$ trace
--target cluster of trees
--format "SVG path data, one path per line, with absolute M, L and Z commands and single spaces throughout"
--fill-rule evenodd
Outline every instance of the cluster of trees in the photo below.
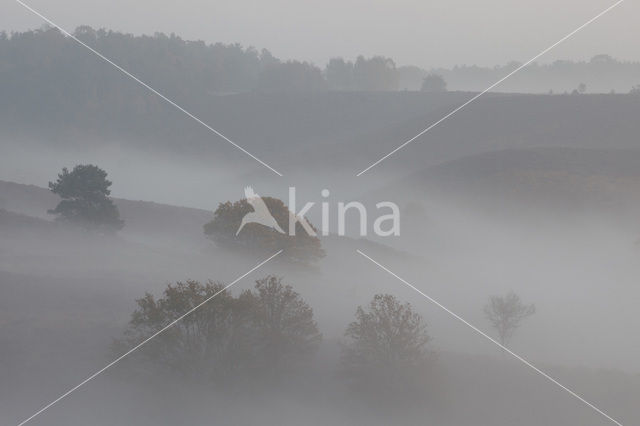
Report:
M 202 99 L 204 95 L 257 91 L 318 91 L 331 89 L 340 90 L 397 90 L 395 63 L 390 58 L 376 57 L 366 59 L 360 55 L 354 63 L 334 58 L 324 70 L 311 63 L 292 60 L 285 61 L 275 57 L 266 49 L 260 50 L 235 44 L 208 44 L 202 41 L 187 41 L 173 34 L 156 33 L 152 36 L 140 36 L 84 26 L 75 29 L 74 36 L 114 61 L 152 86 L 180 102 L 186 99 Z M 101 102 L 113 102 L 115 106 L 128 107 L 124 102 L 134 103 L 135 108 L 150 108 L 141 99 L 130 101 L 138 95 L 130 92 L 128 85 L 123 85 L 121 76 L 56 29 L 45 27 L 37 30 L 7 34 L 0 32 L 0 93 L 3 99 L 12 99 L 20 105 L 38 104 L 39 99 L 46 98 L 65 104 L 69 102 L 91 105 Z
M 101 29 L 95 30 L 84 25 L 75 29 L 74 36 L 154 86 L 175 97 L 197 95 L 203 90 L 213 92 L 237 92 L 254 88 L 261 71 L 280 62 L 267 51 L 258 52 L 255 48 L 245 48 L 237 44 L 207 44 L 201 41 L 186 41 L 173 34 L 169 35 L 158 33 L 152 36 L 139 36 Z M 0 62 L 4 81 L 9 76 L 11 85 L 26 86 L 28 82 L 37 85 L 33 92 L 37 93 L 41 90 L 50 95 L 64 94 L 68 96 L 86 96 L 90 98 L 101 96 L 119 97 L 126 88 L 121 85 L 121 78 L 98 58 L 92 55 L 55 29 L 46 27 L 37 30 L 0 35 Z M 119 90 L 115 95 L 111 90 Z
M 171 112 L 160 99 L 124 77 L 121 73 L 55 29 L 43 28 L 38 30 L 8 34 L 0 32 L 0 120 L 5 131 L 18 130 L 25 117 L 30 117 L 30 128 L 45 129 L 48 134 L 64 133 L 70 122 L 75 126 L 82 124 L 94 132 L 109 134 L 124 132 L 129 137 L 145 138 L 153 128 L 167 122 Z M 294 61 L 281 61 L 266 50 L 261 51 L 236 44 L 208 44 L 201 41 L 186 41 L 175 35 L 156 34 L 152 36 L 138 36 L 105 30 L 95 30 L 89 27 L 79 27 L 73 34 L 80 40 L 95 49 L 179 104 L 189 105 L 190 109 L 200 114 L 210 106 L 212 95 L 257 91 L 301 91 L 326 90 L 326 83 L 320 69 L 309 63 Z M 139 121 L 140 116 L 148 117 L 143 125 Z
M 45 135 L 50 139 L 64 141 L 86 134 L 89 140 L 94 140 L 96 135 L 115 139 L 125 137 L 134 143 L 157 143 L 186 137 L 196 144 L 202 142 L 191 131 L 193 125 L 178 115 L 159 98 L 125 77 L 118 71 L 55 29 L 44 27 L 37 30 L 7 34 L 0 31 L 0 123 L 5 133 Z M 308 62 L 278 59 L 265 49 L 260 50 L 235 44 L 209 44 L 202 41 L 187 41 L 173 34 L 134 35 L 83 26 L 74 31 L 75 36 L 113 61 L 206 121 L 215 121 L 217 108 L 223 108 L 219 96 L 248 93 L 315 93 L 330 90 L 397 90 L 397 70 L 392 60 L 380 57 L 358 58 L 354 63 L 334 59 L 325 69 Z M 25 117 L 29 117 L 29 126 L 24 127 Z
M 328 88 L 332 90 L 351 91 L 351 90 L 362 91 L 393 91 L 398 89 L 398 82 L 396 66 L 392 59 L 380 56 L 375 56 L 369 59 L 359 56 L 355 62 L 346 61 L 342 58 L 332 58 L 328 63 L 326 67 L 325 72 Z
M 558 60 L 548 64 L 532 63 L 504 82 L 496 90 L 508 92 L 559 93 L 571 93 L 575 90 L 580 93 L 579 86 L 581 82 L 593 93 L 608 93 L 612 91 L 619 93 L 629 93 L 633 86 L 639 84 L 638 77 L 640 73 L 640 62 L 628 62 L 620 61 L 606 54 L 599 54 L 586 61 Z M 480 91 L 519 67 L 521 63 L 513 61 L 504 65 L 491 67 L 484 67 L 464 65 L 447 68 L 434 68 L 430 72 L 441 75 L 448 82 L 450 87 L 460 90 Z M 417 90 L 420 85 L 421 79 L 425 77 L 426 71 L 421 73 L 411 72 L 407 69 L 400 88 Z
M 232 377 L 236 380 L 246 377 L 272 380 L 298 368 L 314 354 L 322 337 L 313 318 L 313 311 L 291 287 L 282 283 L 282 279 L 274 276 L 268 276 L 255 282 L 255 290 L 248 290 L 235 297 L 220 283 L 210 282 L 203 284 L 196 281 L 179 282 L 174 285 L 168 285 L 161 297 L 157 299 L 150 293 L 137 301 L 138 308 L 134 311 L 124 337 L 114 343 L 118 352 L 136 345 L 197 306 L 201 306 L 147 343 L 135 355 L 149 368 L 167 369 L 189 378 L 201 378 L 223 382 Z
M 460 66 L 427 70 L 414 66 L 397 67 L 391 58 L 376 56 L 369 58 L 360 56 L 353 61 L 333 57 L 323 69 L 311 63 L 292 60 L 285 61 L 275 57 L 266 49 L 259 50 L 237 44 L 208 44 L 202 41 L 186 41 L 173 34 L 156 33 L 152 36 L 139 36 L 82 26 L 73 33 L 76 37 L 179 102 L 189 99 L 191 105 L 211 95 L 255 91 L 271 92 L 341 90 L 368 91 L 418 90 L 441 91 L 448 85 L 456 90 L 480 91 L 521 65 L 517 61 L 494 67 Z M 130 113 L 155 107 L 144 91 L 131 91 L 116 71 L 105 66 L 101 60 L 78 47 L 74 41 L 62 35 L 57 29 L 45 27 L 37 30 L 12 33 L 0 32 L 0 99 L 12 99 L 11 103 L 0 104 L 0 110 L 14 111 L 29 107 L 33 113 L 34 106 L 42 108 L 52 121 L 64 112 L 56 109 L 55 105 L 80 105 L 94 109 L 105 102 L 113 105 L 109 113 L 118 115 L 117 119 L 124 120 Z M 523 92 L 572 91 L 581 80 L 596 92 L 610 91 L 627 92 L 636 84 L 640 63 L 618 61 L 607 55 L 596 55 L 588 62 L 556 61 L 548 65 L 533 63 L 501 85 L 501 90 Z M 431 76 L 438 76 L 440 80 L 432 80 Z M 51 101 L 43 104 L 41 98 Z
M 329 90 L 346 91 L 389 91 L 406 90 L 409 83 L 411 90 L 420 90 L 426 92 L 447 92 L 447 83 L 441 74 L 426 71 L 416 67 L 397 67 L 393 59 L 380 56 L 375 56 L 368 59 L 359 55 L 355 62 L 347 61 L 342 58 L 331 58 L 326 67 L 324 73 Z M 412 85 L 409 81 L 412 77 L 417 79 L 417 83 Z
M 150 340 L 136 352 L 137 366 L 154 373 L 160 370 L 171 371 L 187 378 L 226 384 L 232 379 L 236 383 L 278 380 L 308 366 L 317 351 L 322 336 L 313 317 L 313 310 L 291 286 L 283 284 L 282 277 L 268 276 L 256 281 L 255 288 L 233 296 L 221 283 L 189 281 L 169 284 L 159 299 L 148 293 L 139 300 L 123 337 L 114 343 L 117 353 L 121 353 L 142 342 L 179 318 L 172 326 Z M 408 303 L 402 304 L 391 294 L 376 294 L 368 307 L 357 307 L 355 320 L 347 326 L 342 347 L 341 371 L 354 387 L 365 388 L 374 385 L 388 391 L 397 390 L 423 382 L 432 358 L 428 346 L 430 339 L 423 319 Z
M 278 381 L 304 369 L 309 369 L 322 339 L 313 315 L 313 310 L 297 292 L 280 277 L 270 275 L 256 281 L 254 289 L 246 290 L 235 296 L 221 283 L 209 282 L 204 284 L 191 280 L 169 284 L 159 299 L 148 293 L 139 299 L 123 337 L 114 342 L 115 352 L 120 354 L 144 342 L 134 354 L 136 370 L 156 374 L 161 371 L 174 373 L 189 379 L 224 385 Z M 420 394 L 428 390 L 429 376 L 433 371 L 434 357 L 425 320 L 407 303 L 401 303 L 394 295 L 377 293 L 368 305 L 357 307 L 354 320 L 347 325 L 341 342 L 340 375 L 354 389 L 387 399 L 395 395 Z M 500 341 L 505 344 L 523 319 L 535 312 L 533 305 L 524 305 L 513 292 L 503 297 L 492 296 L 485 308 L 487 316 L 500 335 Z

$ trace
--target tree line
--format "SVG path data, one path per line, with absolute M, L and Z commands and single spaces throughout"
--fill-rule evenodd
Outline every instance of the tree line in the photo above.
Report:
M 36 139 L 45 134 L 54 140 L 65 140 L 82 133 L 90 142 L 98 135 L 155 144 L 165 140 L 195 137 L 191 130 L 192 124 L 180 119 L 158 96 L 151 96 L 147 90 L 131 81 L 120 72 L 55 29 L 44 27 L 38 30 L 10 33 L 0 32 L 0 122 L 5 134 L 35 134 Z M 184 40 L 174 34 L 134 35 L 83 26 L 74 31 L 73 35 L 174 101 L 206 119 L 223 103 L 223 96 L 249 94 L 268 97 L 272 94 L 304 94 L 325 92 L 331 90 L 371 90 L 382 91 L 397 90 L 396 66 L 391 59 L 379 57 L 359 58 L 353 63 L 344 60 L 345 67 L 336 71 L 334 65 L 325 70 L 309 62 L 279 59 L 267 51 L 239 45 Z
M 313 317 L 313 310 L 292 286 L 284 283 L 282 277 L 270 275 L 255 281 L 254 289 L 245 290 L 235 297 L 222 283 L 210 281 L 204 284 L 191 280 L 167 285 L 160 298 L 148 293 L 136 301 L 137 305 L 122 338 L 115 340 L 113 349 L 117 355 L 156 335 L 134 354 L 137 371 L 156 373 L 167 371 L 191 380 L 207 381 L 215 384 L 248 383 L 278 381 L 305 369 L 309 369 L 323 338 Z M 366 389 L 372 386 L 395 390 L 424 384 L 433 359 L 426 321 L 407 303 L 402 303 L 391 294 L 376 294 L 367 306 L 359 306 L 352 322 L 346 325 L 341 348 L 340 365 L 337 369 L 353 388 Z M 177 318 L 182 318 L 161 334 L 154 334 Z M 186 316 L 181 316 L 199 305 L 198 309 Z
M 634 88 L 640 84 L 640 62 L 618 60 L 607 54 L 598 54 L 586 60 L 557 60 L 550 63 L 531 63 L 503 82 L 495 90 L 506 92 L 518 92 L 556 94 L 570 94 L 574 92 L 634 94 Z M 441 75 L 453 90 L 481 91 L 521 66 L 521 62 L 511 61 L 505 64 L 493 66 L 459 65 L 449 68 L 439 67 L 433 68 L 428 72 Z M 407 67 L 401 71 L 401 89 L 417 90 L 427 71 Z M 579 90 L 583 84 L 584 90 Z
M 185 40 L 174 34 L 168 35 L 161 33 L 137 36 L 103 29 L 96 30 L 87 26 L 81 26 L 74 31 L 73 35 L 146 82 L 176 100 L 199 98 L 209 95 L 256 91 L 266 92 L 340 90 L 397 90 L 396 67 L 392 59 L 376 56 L 370 58 L 358 57 L 355 63 L 333 59 L 324 70 L 309 62 L 279 59 L 266 49 L 260 50 L 238 44 L 209 43 Z M 121 84 L 122 78 L 117 71 L 105 66 L 103 61 L 54 28 L 44 27 L 36 30 L 10 33 L 0 32 L 0 91 L 10 99 L 27 102 L 47 98 L 86 103 L 110 101 L 117 102 L 123 97 L 127 98 L 127 87 Z
M 122 337 L 113 342 L 113 351 L 117 357 L 144 342 L 133 354 L 133 370 L 140 374 L 174 374 L 186 379 L 228 387 L 279 382 L 302 372 L 314 369 L 313 363 L 323 337 L 314 319 L 314 311 L 302 297 L 280 277 L 270 275 L 255 281 L 255 286 L 234 296 L 223 283 L 210 281 L 204 284 L 193 280 L 168 284 L 159 298 L 148 292 L 136 302 L 137 306 Z M 428 391 L 437 363 L 426 321 L 408 302 L 402 303 L 392 294 L 375 294 L 367 306 L 357 306 L 353 320 L 346 325 L 340 345 L 340 358 L 335 370 L 350 388 L 377 398 L 391 399 L 400 395 L 419 397 Z M 523 304 L 514 292 L 503 296 L 491 296 L 485 310 L 487 317 L 498 332 L 501 344 L 505 345 L 524 319 L 535 312 L 535 306 Z
M 384 56 L 358 57 L 353 61 L 334 56 L 323 68 L 309 62 L 277 58 L 266 49 L 258 49 L 237 44 L 209 43 L 185 40 L 174 34 L 135 35 L 81 25 L 74 32 L 74 36 L 177 101 L 199 99 L 210 95 L 257 91 L 262 92 L 369 91 L 426 90 L 442 91 L 440 81 L 433 87 L 426 78 L 435 74 L 447 82 L 444 86 L 456 90 L 479 91 L 521 65 L 513 61 L 502 66 L 486 67 L 462 65 L 449 68 L 437 67 L 427 70 L 413 65 L 397 66 L 393 59 Z M 12 108 L 37 104 L 44 98 L 64 104 L 75 103 L 90 106 L 98 102 L 111 102 L 123 108 L 134 97 L 115 70 L 106 68 L 102 60 L 87 52 L 54 28 L 44 27 L 36 30 L 9 33 L 0 32 L 0 95 L 11 100 Z M 502 90 L 526 92 L 572 92 L 581 81 L 597 92 L 615 90 L 624 94 L 640 83 L 637 79 L 640 63 L 619 61 L 602 53 L 586 61 L 559 60 L 549 64 L 531 64 L 501 86 Z M 134 100 L 134 108 L 149 108 L 144 102 Z M 48 105 L 50 115 L 56 110 Z

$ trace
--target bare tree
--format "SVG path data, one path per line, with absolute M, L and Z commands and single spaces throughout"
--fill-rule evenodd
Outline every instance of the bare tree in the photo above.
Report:
M 522 321 L 535 313 L 535 308 L 534 304 L 528 305 L 523 304 L 518 295 L 511 291 L 504 296 L 490 296 L 489 301 L 484 308 L 485 315 L 492 325 L 498 332 L 500 342 L 503 346 L 511 339 L 516 329 L 520 326 Z

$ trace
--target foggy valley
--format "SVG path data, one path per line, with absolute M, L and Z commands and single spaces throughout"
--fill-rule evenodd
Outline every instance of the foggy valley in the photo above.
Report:
M 640 345 L 639 332 L 640 279 L 640 62 L 618 60 L 601 52 L 592 59 L 534 63 L 398 151 L 392 151 L 514 69 L 513 65 L 422 68 L 395 64 L 390 57 L 365 56 L 320 64 L 274 57 L 267 49 L 184 40 L 177 35 L 140 36 L 82 26 L 73 34 L 197 117 L 190 117 L 56 29 L 46 26 L 36 30 L 1 33 L 0 45 L 0 423 L 10 425 L 380 425 L 505 426 L 637 424 L 640 420 Z M 399 206 L 398 234 L 377 232 L 392 226 L 379 202 Z M 347 202 L 361 204 L 340 216 Z M 302 230 L 307 219 L 318 236 Z M 302 217 L 296 216 L 307 202 L 314 203 Z M 229 143 L 196 120 L 234 141 Z M 344 217 L 344 236 L 337 229 Z

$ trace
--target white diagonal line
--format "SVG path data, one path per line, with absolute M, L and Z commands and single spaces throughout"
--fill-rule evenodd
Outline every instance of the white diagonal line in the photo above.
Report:
M 488 87 L 429 126 L 384 156 L 361 171 L 356 176 L 358 177 L 383 161 L 420 137 L 470 104 L 489 91 L 545 54 L 577 33 L 622 3 L 625 0 L 619 0 L 562 38 L 533 57 L 505 76 Z
M 283 176 L 282 174 L 266 163 L 251 153 L 193 114 L 188 111 L 160 92 L 150 86 L 146 83 L 94 49 L 43 15 L 39 12 L 20 0 L 14 0 L 19 4 L 51 25 L 56 28 L 64 34 L 96 55 L 153 93 L 209 130 L 232 145 L 252 158 L 278 175 Z
M 167 325 L 105 366 L 88 377 L 77 385 L 67 391 L 60 396 L 43 407 L 35 413 L 18 424 L 18 426 L 22 426 L 65 398 L 90 381 L 129 355 L 134 352 L 159 335 L 207 303 L 218 295 L 226 290 L 251 273 L 265 264 L 275 257 L 282 253 L 282 249 L 265 260 L 261 262 L 226 286 Z
M 452 311 L 396 274 L 384 266 L 358 249 L 355 251 L 403 283 L 458 320 L 482 336 L 490 341 L 515 358 L 576 398 L 612 422 L 619 426 L 623 426 L 622 424 L 591 403 L 575 392 L 563 385 L 555 379 L 519 355 L 515 353 L 491 337 L 487 334 Z

